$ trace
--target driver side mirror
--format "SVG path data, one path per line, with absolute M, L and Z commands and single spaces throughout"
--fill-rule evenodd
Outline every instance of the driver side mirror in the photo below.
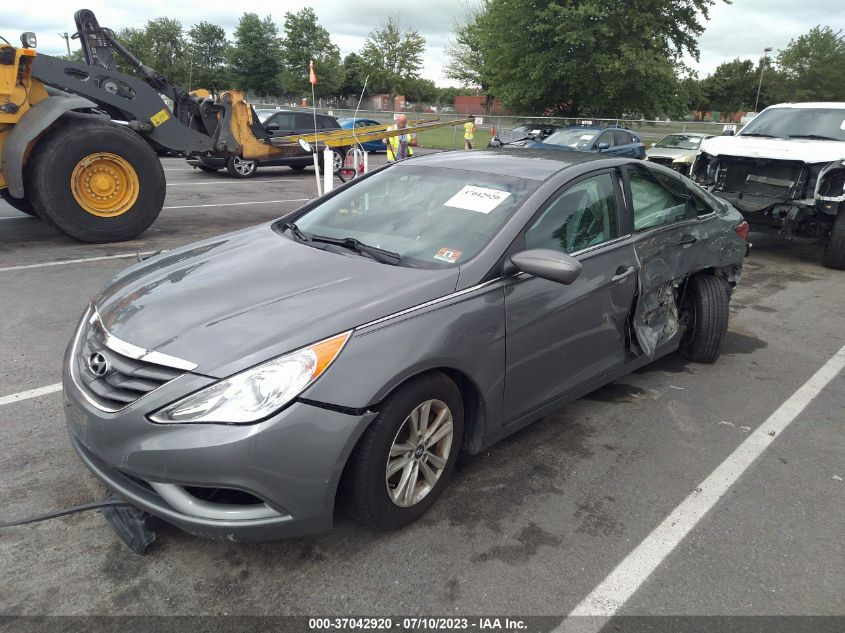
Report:
M 600 152 L 609 149 L 610 146 L 608 142 L 603 142 L 598 144 L 598 149 Z
M 270 124 L 265 127 L 265 131 L 272 132 L 280 130 L 280 126 L 276 124 Z
M 514 254 L 509 261 L 519 271 L 538 277 L 566 285 L 573 283 L 581 273 L 582 267 L 581 262 L 565 253 L 547 249 L 531 249 Z

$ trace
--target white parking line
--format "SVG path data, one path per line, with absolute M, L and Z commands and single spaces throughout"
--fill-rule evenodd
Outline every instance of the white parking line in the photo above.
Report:
M 77 259 L 46 262 L 33 264 L 13 266 L 0 268 L 0 272 L 6 272 L 46 267 L 66 265 L 96 261 L 134 257 L 138 256 L 142 257 L 154 254 L 156 251 L 147 251 L 143 252 L 137 251 L 136 252 L 110 255 L 101 256 Z
M 805 408 L 837 375 L 845 366 L 845 345 L 773 413 L 725 460 L 658 526 L 585 598 L 575 607 L 569 616 L 599 616 L 593 623 L 598 631 L 606 622 L 602 619 L 612 617 L 646 580 L 747 469 L 754 462 Z M 565 631 L 565 621 L 556 631 Z
M 52 393 L 62 390 L 62 383 L 56 383 L 47 386 L 20 392 L 5 396 L 0 397 L 0 406 Z
M 163 207 L 163 210 L 172 209 L 200 208 L 211 207 L 236 206 L 250 205 L 267 204 L 294 202 L 300 202 L 309 200 L 312 198 L 302 198 L 298 199 L 275 200 L 254 202 L 253 201 L 247 202 L 227 203 L 205 204 Z
M 221 185 L 250 184 L 260 182 L 276 182 L 280 184 L 288 184 L 278 178 L 250 179 L 242 179 L 224 178 L 226 179 L 208 180 L 198 180 L 187 182 L 168 182 L 166 186 L 185 186 L 198 185 L 202 186 Z

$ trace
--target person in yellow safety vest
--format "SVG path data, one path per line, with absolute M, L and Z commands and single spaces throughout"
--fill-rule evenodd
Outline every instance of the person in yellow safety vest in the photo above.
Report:
M 414 133 L 406 134 L 408 133 L 383 139 L 383 143 L 387 144 L 387 156 L 389 162 L 409 158 L 413 156 L 413 145 L 415 145 L 416 136 Z M 400 129 L 407 127 L 408 120 L 406 114 L 401 114 L 397 116 L 395 125 L 389 127 L 388 131 Z
M 475 127 L 475 123 L 471 121 L 464 124 L 464 132 L 465 150 L 473 150 L 473 143 Z

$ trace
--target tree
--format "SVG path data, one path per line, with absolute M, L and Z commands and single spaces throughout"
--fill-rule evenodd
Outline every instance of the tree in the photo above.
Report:
M 188 80 L 186 88 L 200 87 L 215 90 L 225 89 L 229 87 L 229 79 L 226 67 L 227 55 L 229 46 L 224 29 L 217 25 L 202 20 L 188 31 Z
M 492 76 L 492 70 L 487 66 L 482 43 L 481 33 L 478 21 L 483 12 L 483 8 L 477 8 L 469 11 L 463 22 L 456 21 L 453 25 L 453 33 L 454 39 L 446 46 L 446 54 L 449 60 L 444 69 L 444 75 L 459 82 L 463 87 L 479 87 L 486 97 L 486 114 L 490 114 L 494 97 L 490 91 Z
M 724 112 L 730 114 L 740 111 L 748 111 L 754 109 L 759 76 L 759 69 L 755 69 L 754 64 L 751 60 L 736 59 L 720 64 L 714 73 L 702 81 L 703 100 L 707 106 L 707 110 Z
M 780 100 L 797 101 L 845 101 L 845 38 L 841 31 L 834 31 L 829 27 L 816 26 L 807 33 L 790 42 L 788 46 L 778 54 L 777 63 L 783 75 L 782 80 L 772 82 Z
M 646 12 L 638 3 L 624 2 L 607 3 L 603 0 L 489 0 L 477 20 L 478 36 L 485 69 L 489 70 L 491 91 L 512 107 L 527 113 L 553 112 L 569 116 L 584 114 L 612 116 L 654 115 L 670 107 L 678 96 L 678 70 L 683 71 L 682 57 L 686 54 L 698 59 L 697 37 L 704 31 L 701 20 L 707 20 L 709 8 L 716 0 L 652 0 Z
M 364 89 L 364 85 L 366 76 L 361 67 L 362 61 L 359 55 L 355 53 L 349 53 L 343 60 L 344 81 L 340 90 L 341 97 L 344 99 L 355 99 L 356 103 Z M 373 92 L 371 83 L 367 81 L 367 86 L 370 93 Z
M 260 19 L 256 13 L 244 13 L 234 33 L 235 39 L 234 44 L 229 53 L 229 58 L 234 76 L 239 88 L 259 94 L 273 94 L 279 89 L 277 77 L 280 69 L 280 50 L 277 27 L 270 16 Z
M 405 82 L 404 91 L 407 101 L 414 103 L 435 103 L 439 94 L 439 90 L 433 81 L 423 78 L 415 78 Z
M 281 42 L 282 55 L 280 81 L 283 90 L 288 94 L 297 96 L 310 94 L 309 77 L 309 62 L 313 60 L 318 81 L 315 87 L 315 95 L 320 96 L 336 96 L 344 83 L 344 72 L 341 64 L 339 48 L 331 42 L 329 32 L 318 23 L 316 14 L 312 8 L 307 7 L 296 13 L 289 12 L 285 13 L 284 36 Z
M 419 78 L 418 72 L 422 65 L 422 53 L 425 48 L 425 38 L 412 28 L 402 30 L 397 20 L 390 16 L 382 25 L 371 32 L 361 53 L 363 66 L 376 82 L 383 83 L 392 104 L 395 91 L 404 89 L 408 81 Z

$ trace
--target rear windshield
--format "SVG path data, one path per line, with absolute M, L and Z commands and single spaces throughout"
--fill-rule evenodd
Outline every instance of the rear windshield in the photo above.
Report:
M 763 112 L 756 117 L 741 131 L 740 135 L 758 135 L 782 138 L 808 138 L 812 139 L 845 141 L 845 109 L 821 108 L 773 108 Z
M 418 166 L 410 162 L 395 165 L 354 183 L 295 220 L 298 228 L 308 233 L 337 238 L 353 237 L 363 243 L 398 253 L 402 258 L 401 265 L 425 268 L 443 268 L 457 266 L 469 260 L 488 244 L 502 226 L 537 187 L 538 182 L 512 177 L 463 170 Z

